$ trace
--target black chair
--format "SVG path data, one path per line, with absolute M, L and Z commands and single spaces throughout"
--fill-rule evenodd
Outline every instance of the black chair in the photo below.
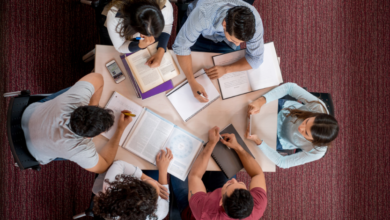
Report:
M 325 104 L 330 114 L 330 115 L 334 116 L 334 107 L 331 95 L 328 93 L 321 93 L 311 92 L 311 94 L 317 97 L 322 100 Z M 283 155 L 284 156 L 290 155 L 302 151 L 301 149 L 294 149 L 290 150 L 277 150 L 279 154 Z M 297 101 L 296 99 L 288 95 L 285 96 L 280 99 L 292 100 L 293 101 Z M 325 153 L 324 157 L 326 155 Z M 304 89 L 306 89 L 305 87 Z
M 21 121 L 23 113 L 27 106 L 44 98 L 51 94 L 35 95 L 30 95 L 30 90 L 24 90 L 20 92 L 5 93 L 3 97 L 11 97 L 9 103 L 8 111 L 7 116 L 7 134 L 10 147 L 13 156 L 15 161 L 15 166 L 19 167 L 21 170 L 32 169 L 37 171 L 41 171 L 41 167 L 34 157 L 30 153 L 27 147 L 25 138 L 24 133 L 21 126 Z
M 173 192 L 172 184 L 169 184 L 170 195 L 169 197 L 170 201 L 169 206 L 169 220 L 181 220 L 181 214 L 179 208 L 178 208 L 176 199 Z

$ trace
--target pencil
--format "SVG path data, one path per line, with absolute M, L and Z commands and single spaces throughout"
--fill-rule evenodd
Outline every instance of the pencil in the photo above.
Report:
M 224 138 L 220 135 L 219 134 L 220 139 L 222 139 Z M 231 148 L 227 146 L 226 146 L 229 150 Z
M 136 117 L 136 115 L 134 114 L 126 113 L 122 113 L 127 116 Z

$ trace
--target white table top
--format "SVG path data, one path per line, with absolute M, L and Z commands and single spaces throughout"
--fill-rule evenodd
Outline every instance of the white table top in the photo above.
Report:
M 116 91 L 138 104 L 148 108 L 182 128 L 205 141 L 208 141 L 208 130 L 216 125 L 220 127 L 221 129 L 232 123 L 242 137 L 256 159 L 261 166 L 264 172 L 275 172 L 275 164 L 265 157 L 259 148 L 251 141 L 244 137 L 246 125 L 246 117 L 247 105 L 254 100 L 271 89 L 271 87 L 225 100 L 219 99 L 193 117 L 188 122 L 184 122 L 166 97 L 164 92 L 148 99 L 144 100 L 137 98 L 135 92 L 132 87 L 129 77 L 117 85 L 104 65 L 114 58 L 123 72 L 125 69 L 117 51 L 111 46 L 96 45 L 95 66 L 95 72 L 103 75 L 104 79 L 104 87 L 99 106 L 105 106 L 114 91 Z M 263 106 L 260 113 L 255 117 L 253 121 L 260 121 L 263 123 L 253 123 L 252 133 L 256 132 L 270 147 L 276 148 L 277 110 L 277 101 L 275 101 Z M 119 146 L 116 158 L 130 163 L 144 169 L 156 169 L 156 167 L 127 150 Z M 216 53 L 192 52 L 193 70 L 194 73 L 203 68 L 209 68 L 213 66 L 212 56 L 219 55 Z M 109 140 L 100 135 L 93 139 L 98 153 Z M 221 170 L 211 157 L 206 170 Z M 185 75 L 181 70 L 181 74 L 173 79 L 173 84 L 176 85 L 185 80 Z M 218 80 L 212 80 L 218 91 L 219 91 Z M 176 61 L 176 58 L 172 51 L 170 52 Z

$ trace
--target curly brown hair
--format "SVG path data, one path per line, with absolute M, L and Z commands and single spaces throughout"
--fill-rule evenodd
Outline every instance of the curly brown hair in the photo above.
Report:
M 97 215 L 106 218 L 111 219 L 116 217 L 120 217 L 120 220 L 138 220 L 147 218 L 155 220 L 158 217 L 154 214 L 157 208 L 157 203 L 158 195 L 156 190 L 154 187 L 147 183 L 131 176 L 122 174 L 123 175 L 117 175 L 114 181 L 110 183 L 107 178 L 105 181 L 110 184 L 105 193 L 101 192 L 94 199 L 93 213 Z

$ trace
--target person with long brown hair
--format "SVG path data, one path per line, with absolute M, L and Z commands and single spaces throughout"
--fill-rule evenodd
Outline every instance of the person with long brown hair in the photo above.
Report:
M 174 20 L 173 15 L 173 8 L 171 4 L 168 0 L 114 0 L 105 8 L 110 8 L 107 12 L 106 25 L 110 40 L 119 53 L 133 53 L 143 49 L 158 41 L 157 52 L 148 59 L 146 64 L 153 68 L 159 66 L 165 53 L 170 36 Z
M 265 104 L 278 99 L 277 144 L 277 150 L 296 149 L 301 149 L 301 152 L 286 156 L 282 156 L 275 150 L 270 147 L 255 134 L 250 135 L 248 128 L 246 134 L 247 138 L 255 142 L 266 156 L 279 167 L 284 168 L 288 168 L 300 165 L 317 160 L 323 157 L 332 143 L 338 135 L 339 127 L 337 120 L 331 115 L 323 102 L 319 99 L 304 89 L 293 83 L 287 83 L 275 88 L 253 102 L 248 107 L 247 117 L 259 113 L 261 107 Z M 294 101 L 279 99 L 286 95 L 290 95 L 300 101 Z

